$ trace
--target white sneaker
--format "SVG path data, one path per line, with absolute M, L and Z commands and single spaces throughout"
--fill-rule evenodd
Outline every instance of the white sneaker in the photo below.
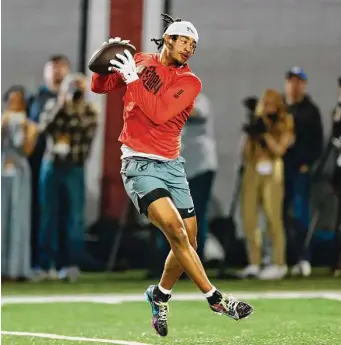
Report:
M 242 278 L 248 278 L 257 277 L 260 271 L 260 267 L 257 265 L 248 265 L 242 270 L 236 273 L 237 277 Z
M 307 277 L 311 275 L 311 270 L 312 272 L 311 264 L 308 262 L 310 261 L 302 260 L 292 268 L 291 273 L 292 276 L 297 276 L 302 275 L 303 277 Z
M 33 269 L 32 272 L 31 280 L 35 282 L 39 282 L 47 279 L 48 278 L 48 274 L 45 270 L 39 269 Z
M 57 270 L 54 268 L 50 268 L 47 274 L 48 278 L 48 279 L 53 281 L 55 280 L 59 280 L 59 278 Z
M 58 273 L 59 279 L 63 280 L 67 279 L 68 275 L 68 268 L 65 268 L 65 267 L 61 269 L 60 270 Z
M 262 280 L 278 280 L 284 278 L 287 273 L 287 266 L 283 265 L 284 266 L 272 265 L 271 265 L 266 267 L 259 273 L 258 278 Z
M 78 267 L 76 266 L 71 266 L 73 267 L 69 267 L 68 270 L 67 276 L 69 281 L 73 283 L 73 282 L 77 281 L 80 276 L 81 273 Z

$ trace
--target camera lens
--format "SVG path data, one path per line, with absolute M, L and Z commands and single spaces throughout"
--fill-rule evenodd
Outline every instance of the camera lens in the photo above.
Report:
M 73 94 L 73 100 L 76 101 L 80 100 L 83 96 L 83 91 L 80 89 L 76 89 Z

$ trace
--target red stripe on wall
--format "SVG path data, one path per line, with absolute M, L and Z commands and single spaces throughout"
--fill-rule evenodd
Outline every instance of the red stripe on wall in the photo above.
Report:
M 120 174 L 120 169 L 121 163 L 120 159 L 121 153 L 118 138 L 122 128 L 123 122 L 122 118 L 123 110 L 123 105 L 122 98 L 125 90 L 120 90 L 107 94 L 106 118 L 106 122 L 104 140 L 104 148 L 101 203 L 101 210 L 102 216 L 110 216 L 118 219 L 122 213 L 127 196 L 123 186 Z M 136 46 L 138 52 L 141 48 L 143 12 L 143 0 L 110 0 L 109 37 L 120 37 L 123 39 L 130 39 L 132 43 Z

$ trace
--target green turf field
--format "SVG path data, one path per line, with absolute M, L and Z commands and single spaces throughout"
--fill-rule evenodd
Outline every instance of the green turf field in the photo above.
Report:
M 227 292 L 251 295 L 255 292 L 259 294 L 270 291 L 277 293 L 294 291 L 302 293 L 299 299 L 249 299 L 256 311 L 249 319 L 237 322 L 226 317 L 213 314 L 209 309 L 204 299 L 193 301 L 170 301 L 169 334 L 168 338 L 159 338 L 150 327 L 151 310 L 147 302 L 124 302 L 117 304 L 93 303 L 84 302 L 78 303 L 22 304 L 5 304 L 2 308 L 2 331 L 34 333 L 43 337 L 34 337 L 30 334 L 18 335 L 2 335 L 2 344 L 7 345 L 25 344 L 48 345 L 114 344 L 131 345 L 143 344 L 154 345 L 160 344 L 189 345 L 209 344 L 220 345 L 333 345 L 341 344 L 341 301 L 332 299 L 310 298 L 310 294 L 328 290 L 341 299 L 341 279 L 325 277 L 321 275 L 306 280 L 300 279 L 289 279 L 279 282 L 238 281 L 213 282 Z M 60 282 L 35 284 L 5 283 L 2 287 L 3 298 L 16 298 L 24 296 L 77 296 L 88 294 L 133 294 L 139 299 L 150 282 L 138 280 L 139 274 L 128 273 L 112 275 L 85 275 L 81 281 L 72 285 Z M 189 282 L 179 282 L 175 293 L 196 292 L 194 286 Z M 54 335 L 67 336 L 60 339 Z

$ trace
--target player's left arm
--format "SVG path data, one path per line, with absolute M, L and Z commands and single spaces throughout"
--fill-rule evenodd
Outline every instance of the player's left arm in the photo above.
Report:
M 199 79 L 193 75 L 186 76 L 182 76 L 170 87 L 161 95 L 155 95 L 146 90 L 143 85 L 141 80 L 139 79 L 127 85 L 127 92 L 146 115 L 156 124 L 162 124 L 183 111 L 194 102 L 201 90 L 201 83 Z

